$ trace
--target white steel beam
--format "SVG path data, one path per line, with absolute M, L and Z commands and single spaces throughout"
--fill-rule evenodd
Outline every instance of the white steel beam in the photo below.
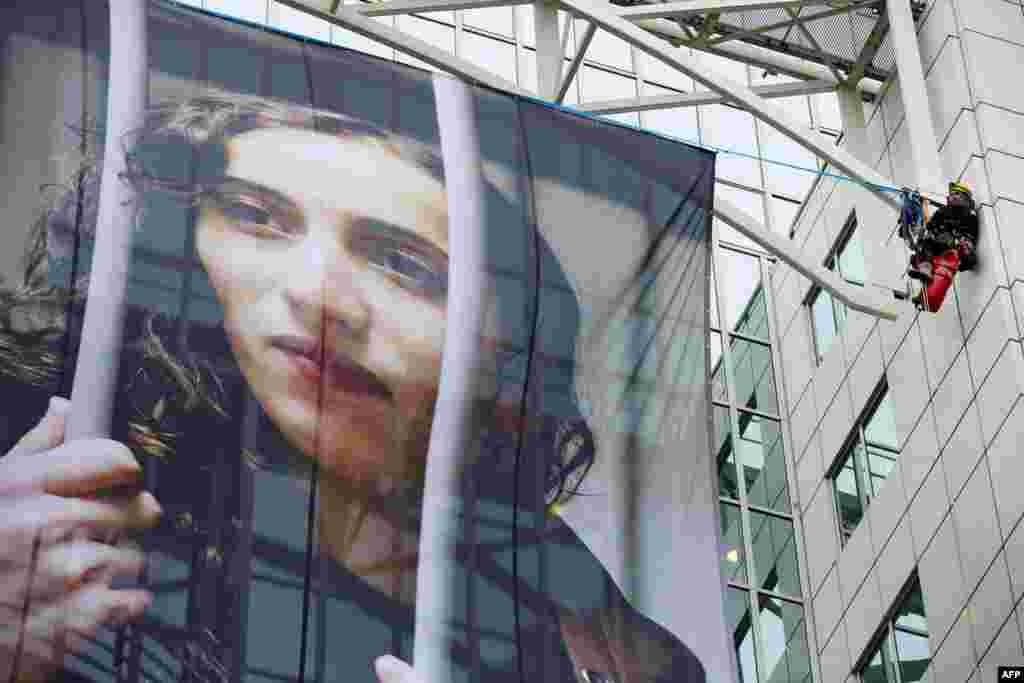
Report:
M 828 81 L 838 85 L 838 82 L 828 68 L 822 65 L 757 46 L 741 42 L 735 42 L 712 46 L 707 46 L 692 44 L 686 46 L 727 58 L 737 60 L 747 64 L 796 78 Z M 693 38 L 680 27 L 670 22 L 656 19 L 636 20 L 637 26 L 676 45 L 688 42 Z M 877 96 L 881 89 L 881 84 L 873 80 L 860 80 L 857 85 L 860 91 Z
M 534 22 L 537 56 L 536 60 L 538 72 L 537 76 L 538 92 L 543 99 L 554 100 L 560 87 L 564 53 L 558 34 L 558 4 L 549 0 L 534 0 Z
M 388 16 L 427 12 L 446 11 L 469 9 L 498 7 L 530 4 L 531 0 L 388 0 L 384 2 L 350 5 L 346 5 L 344 9 L 352 9 L 365 16 Z
M 584 103 L 574 108 L 584 112 L 601 115 L 702 105 L 710 105 L 732 102 L 729 98 L 719 93 L 708 91 L 695 93 L 683 93 L 668 95 L 659 95 Z M 819 81 L 802 81 L 800 82 L 756 86 L 750 89 L 758 96 L 768 99 L 834 92 L 837 87 L 834 83 Z
M 395 49 L 451 74 L 468 81 L 519 94 L 526 94 L 514 84 L 461 58 L 401 31 L 397 30 L 371 18 L 363 16 L 346 8 L 332 14 L 321 11 L 301 0 L 276 0 L 281 4 L 309 14 Z
M 894 298 L 883 296 L 870 289 L 852 286 L 843 280 L 835 273 L 814 262 L 807 260 L 791 241 L 767 230 L 764 226 L 741 210 L 721 198 L 715 197 L 714 215 L 762 247 L 853 310 L 888 320 L 897 320 L 900 314 Z
M 582 64 L 586 52 L 596 33 L 596 25 L 592 23 L 588 23 L 583 35 L 578 41 L 576 53 L 567 70 L 558 89 L 554 101 L 560 104 L 562 103 L 572 81 Z M 572 22 L 570 21 L 567 26 Z
M 599 26 L 613 35 L 630 43 L 650 56 L 688 75 L 701 85 L 734 101 L 760 119 L 771 125 L 819 157 L 826 160 L 835 168 L 867 186 L 895 208 L 898 204 L 897 199 L 882 188 L 891 187 L 893 182 L 836 145 L 833 140 L 806 127 L 783 109 L 758 96 L 746 86 L 735 82 L 709 70 L 683 51 L 670 49 L 644 31 L 593 0 L 560 0 L 562 5 Z
M 916 181 L 921 190 L 943 196 L 945 192 L 941 162 L 938 152 L 935 133 L 923 71 L 914 23 L 911 12 L 909 0 L 888 0 L 886 9 L 890 26 L 890 34 L 895 53 L 900 90 L 908 128 L 914 165 L 917 170 Z

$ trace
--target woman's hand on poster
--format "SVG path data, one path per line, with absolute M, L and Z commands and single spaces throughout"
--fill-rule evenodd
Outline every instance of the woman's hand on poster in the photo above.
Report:
M 101 625 L 138 619 L 152 598 L 143 590 L 114 590 L 110 584 L 116 576 L 137 575 L 143 567 L 143 557 L 138 551 L 102 541 L 124 532 L 150 527 L 158 521 L 161 509 L 151 494 L 134 491 L 119 496 L 99 494 L 137 485 L 141 470 L 130 451 L 123 445 L 107 439 L 84 439 L 64 444 L 65 423 L 71 404 L 63 399 L 53 398 L 46 416 L 0 460 L 0 675 L 5 680 L 30 681 L 44 680 L 62 665 L 64 654 L 85 639 L 94 636 Z

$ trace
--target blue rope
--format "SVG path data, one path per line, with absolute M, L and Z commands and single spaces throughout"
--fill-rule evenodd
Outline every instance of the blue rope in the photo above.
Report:
M 554 103 L 524 94 L 517 94 L 521 99 L 605 124 L 615 125 L 675 142 L 679 142 L 708 151 L 747 158 L 845 182 L 851 182 L 871 189 L 898 194 L 902 192 L 902 188 L 893 187 L 860 181 L 850 177 L 763 157 L 703 143 L 689 139 L 681 138 L 641 128 L 635 125 L 601 117 L 597 115 L 577 110 L 558 103 Z M 211 15 L 233 22 L 302 41 L 332 48 L 339 50 L 339 46 L 328 43 L 312 37 L 295 34 L 289 31 L 232 16 L 215 11 L 183 4 L 180 0 L 169 0 L 176 5 L 204 14 Z M 481 86 L 492 90 L 489 86 Z
M 679 142 L 708 151 L 753 159 L 767 163 L 842 181 L 855 183 L 873 189 L 898 194 L 902 192 L 901 188 L 864 182 L 844 175 L 823 171 L 747 153 L 703 143 L 690 139 L 677 137 L 643 128 L 633 124 L 605 118 L 594 114 L 526 95 L 518 95 L 522 99 L 580 117 L 603 123 L 627 128 L 644 134 L 651 135 L 675 142 Z

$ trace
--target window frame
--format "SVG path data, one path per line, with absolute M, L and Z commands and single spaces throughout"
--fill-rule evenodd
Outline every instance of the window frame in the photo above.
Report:
M 896 624 L 903 607 L 911 600 L 916 591 L 920 596 L 922 608 L 924 608 L 924 599 L 917 568 L 915 567 L 887 611 L 880 625 L 855 663 L 852 673 L 856 683 L 866 683 L 865 673 L 875 656 L 880 654 L 887 679 L 884 683 L 903 683 L 896 637 L 897 632 L 905 632 L 930 640 L 930 630 L 923 631 Z M 929 670 L 933 654 L 929 648 Z M 925 620 L 927 622 L 927 610 L 923 609 Z
M 836 300 L 819 285 L 813 283 L 805 297 L 803 303 L 807 308 L 811 340 L 817 366 L 822 364 L 827 348 L 822 351 L 815 319 L 814 307 L 822 294 L 829 296 L 834 332 L 832 340 L 842 334 L 847 314 L 847 307 Z M 842 274 L 839 266 L 843 253 L 853 240 L 859 223 L 855 208 L 848 216 L 834 243 L 823 260 L 823 267 L 834 272 L 846 283 L 858 287 L 863 287 L 866 283 L 848 279 Z
M 881 405 L 889 394 L 887 376 L 883 374 L 843 443 L 826 475 L 831 491 L 837 531 L 841 548 L 845 546 L 861 521 L 847 533 L 844 526 L 837 485 L 838 478 L 852 458 L 852 468 L 857 489 L 858 500 L 862 511 L 861 522 L 873 499 L 877 497 L 872 486 L 870 465 L 866 460 L 868 452 L 868 441 L 866 437 L 866 427 L 876 415 Z M 902 450 L 896 452 L 894 460 L 898 460 Z

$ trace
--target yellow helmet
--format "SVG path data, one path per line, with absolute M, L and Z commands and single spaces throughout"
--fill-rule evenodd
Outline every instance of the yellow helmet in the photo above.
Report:
M 968 186 L 959 182 L 950 182 L 948 186 L 948 194 L 958 193 L 962 194 L 969 198 L 973 197 L 972 196 L 972 192 Z

